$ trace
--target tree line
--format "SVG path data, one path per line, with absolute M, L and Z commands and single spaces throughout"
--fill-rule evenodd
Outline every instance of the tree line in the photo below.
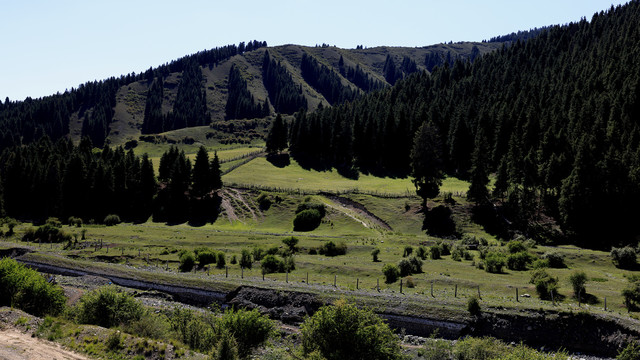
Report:
M 632 2 L 594 15 L 592 19 L 544 29 L 538 36 L 480 57 L 473 62 L 458 60 L 435 67 L 432 73 L 414 73 L 391 88 L 369 94 L 354 102 L 312 113 L 301 112 L 296 115 L 290 130 L 290 149 L 295 158 L 319 167 L 331 166 L 385 175 L 403 176 L 423 171 L 415 168 L 418 159 L 433 156 L 438 158 L 424 162 L 438 167 L 443 173 L 471 180 L 476 189 L 482 190 L 475 200 L 490 196 L 501 211 L 494 218 L 506 219 L 520 231 L 540 237 L 540 229 L 548 229 L 543 236 L 562 236 L 583 244 L 606 246 L 618 242 L 631 241 L 637 232 L 632 222 L 640 213 L 635 205 L 640 198 L 638 177 L 640 166 L 640 138 L 638 126 L 640 115 L 640 65 L 633 56 L 640 50 L 640 29 L 631 25 L 640 22 L 640 2 Z M 496 181 L 494 194 L 488 194 L 488 173 L 495 173 Z M 422 154 L 420 138 L 432 139 Z M 551 224 L 557 224 L 562 232 L 557 233 Z M 406 140 L 414 137 L 414 144 Z
M 302 56 L 301 65 L 301 73 L 306 82 L 323 95 L 328 102 L 332 105 L 342 103 L 347 101 L 351 101 L 358 96 L 358 92 L 348 86 L 343 85 L 341 79 L 338 74 L 328 67 L 319 63 L 313 56 L 309 55 L 305 52 Z
M 113 148 L 105 147 L 100 151 L 95 151 L 90 139 L 86 137 L 76 146 L 69 139 L 61 138 L 54 142 L 45 136 L 36 142 L 23 146 L 6 149 L 0 154 L 1 191 L 0 196 L 0 214 L 41 223 L 52 216 L 65 220 L 72 217 L 80 218 L 87 222 L 101 223 L 109 214 L 117 214 L 123 221 L 144 222 L 152 215 L 156 221 L 178 222 L 191 221 L 196 223 L 214 219 L 217 212 L 215 190 L 221 187 L 219 162 L 216 155 L 210 162 L 206 151 L 202 148 L 198 153 L 193 168 L 184 154 L 175 148 L 168 150 L 161 159 L 159 176 L 156 180 L 152 162 L 147 155 L 136 156 L 132 150 L 126 151 L 121 147 Z
M 249 91 L 247 86 L 247 82 L 243 77 L 237 66 L 234 63 L 231 67 L 228 78 L 228 98 L 225 109 L 226 119 L 242 119 L 263 118 L 269 115 L 270 111 L 268 98 L 261 104 L 257 102 Z

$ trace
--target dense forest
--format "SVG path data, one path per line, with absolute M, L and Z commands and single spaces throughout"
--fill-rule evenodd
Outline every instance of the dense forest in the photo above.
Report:
M 265 51 L 262 68 L 263 74 L 263 81 L 265 86 L 269 93 L 270 100 L 277 112 L 287 114 L 292 114 L 301 109 L 307 109 L 307 101 L 302 92 L 302 88 L 295 84 L 290 74 L 286 68 L 281 62 L 276 60 L 271 57 L 268 51 Z
M 235 64 L 231 67 L 228 79 L 228 99 L 225 109 L 226 115 L 226 119 L 239 119 L 262 118 L 268 116 L 270 112 L 268 99 L 266 99 L 261 106 L 251 94 L 247 87 L 247 82 L 243 77 L 241 72 Z
M 2 191 L 0 212 L 17 218 L 42 222 L 51 216 L 66 220 L 72 217 L 82 219 L 87 222 L 103 222 L 107 215 L 116 214 L 123 221 L 144 222 L 153 214 L 155 221 L 200 223 L 215 218 L 216 198 L 212 191 L 221 187 L 219 162 L 216 155 L 210 162 L 206 151 L 200 149 L 193 166 L 183 153 L 172 147 L 162 156 L 157 181 L 151 160 L 145 155 L 141 157 L 135 156 L 132 150 L 126 151 L 121 147 L 113 149 L 105 146 L 101 152 L 95 152 L 92 142 L 86 136 L 76 147 L 64 137 L 53 143 L 47 135 L 28 145 L 4 150 L 0 156 L 2 179 Z M 212 209 L 206 212 L 203 208 Z
M 489 172 L 497 174 L 493 198 L 475 196 L 479 204 L 491 200 L 500 209 L 495 217 L 513 225 L 532 236 L 559 236 L 557 232 L 540 234 L 539 228 L 554 229 L 553 224 L 559 224 L 562 235 L 583 244 L 604 246 L 633 240 L 638 231 L 633 222 L 640 214 L 636 205 L 640 197 L 640 135 L 638 125 L 640 114 L 640 28 L 640 2 L 633 1 L 626 5 L 595 14 L 591 20 L 545 28 L 537 36 L 478 58 L 472 63 L 461 59 L 435 67 L 433 73 L 416 73 L 388 89 L 365 96 L 358 101 L 312 113 L 299 112 L 291 127 L 290 147 L 293 156 L 301 162 L 324 168 L 355 169 L 380 175 L 405 176 L 419 171 L 411 166 L 421 154 L 412 154 L 412 149 L 423 149 L 417 136 L 414 145 L 407 141 L 423 126 L 435 130 L 435 135 L 429 137 L 438 147 L 435 152 L 430 145 L 423 156 L 438 156 L 439 161 L 429 163 L 440 167 L 444 173 L 472 180 L 476 189 L 486 188 Z M 478 172 L 486 168 L 485 177 Z

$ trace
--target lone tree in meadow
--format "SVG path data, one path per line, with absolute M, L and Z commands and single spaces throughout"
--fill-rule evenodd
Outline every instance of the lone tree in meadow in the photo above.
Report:
M 436 126 L 430 123 L 423 123 L 416 134 L 411 154 L 411 163 L 413 182 L 416 188 L 417 195 L 423 199 L 422 207 L 426 206 L 427 199 L 438 196 L 441 183 L 444 176 L 442 169 L 441 141 Z
M 287 129 L 285 125 L 281 115 L 278 114 L 267 136 L 266 141 L 266 150 L 270 155 L 274 155 L 287 148 Z

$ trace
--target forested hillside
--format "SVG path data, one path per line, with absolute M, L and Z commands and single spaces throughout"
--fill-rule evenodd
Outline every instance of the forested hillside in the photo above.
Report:
M 289 45 L 266 49 L 266 42 L 252 41 L 203 51 L 142 72 L 86 83 L 62 93 L 39 99 L 0 102 L 0 149 L 31 143 L 46 134 L 53 140 L 68 136 L 77 144 L 83 135 L 89 137 L 94 145 L 101 147 L 105 144 L 121 145 L 144 134 L 154 134 L 187 127 L 207 125 L 225 120 L 260 118 L 277 113 L 293 114 L 301 109 L 315 110 L 318 105 L 335 105 L 389 85 L 410 73 L 401 64 L 409 64 L 413 72 L 460 58 L 465 59 L 500 48 L 502 43 L 471 43 L 443 44 L 420 48 L 375 48 L 341 49 L 328 46 L 308 47 Z
M 494 203 L 499 212 L 481 211 L 478 217 L 499 232 L 508 224 L 532 236 L 567 237 L 580 243 L 602 246 L 631 241 L 640 233 L 635 220 L 640 214 L 637 204 L 640 199 L 640 61 L 640 2 L 633 1 L 626 5 L 595 14 L 592 19 L 543 29 L 538 35 L 479 58 L 474 62 L 456 60 L 453 64 L 434 67 L 433 73 L 420 72 L 396 83 L 394 87 L 368 95 L 358 101 L 312 113 L 298 112 L 291 131 L 291 151 L 298 161 L 323 168 L 356 169 L 381 175 L 405 176 L 412 174 L 418 178 L 428 170 L 429 175 L 423 180 L 437 185 L 441 172 L 472 180 L 472 192 L 468 195 L 480 205 Z M 489 173 L 496 173 L 495 187 L 491 195 L 487 189 Z

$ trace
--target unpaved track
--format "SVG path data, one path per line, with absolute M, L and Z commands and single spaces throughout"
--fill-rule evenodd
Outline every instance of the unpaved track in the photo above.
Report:
M 23 333 L 13 329 L 0 330 L 0 360 L 84 360 L 89 358 L 64 349 L 58 344 L 37 338 L 33 337 L 27 333 Z

